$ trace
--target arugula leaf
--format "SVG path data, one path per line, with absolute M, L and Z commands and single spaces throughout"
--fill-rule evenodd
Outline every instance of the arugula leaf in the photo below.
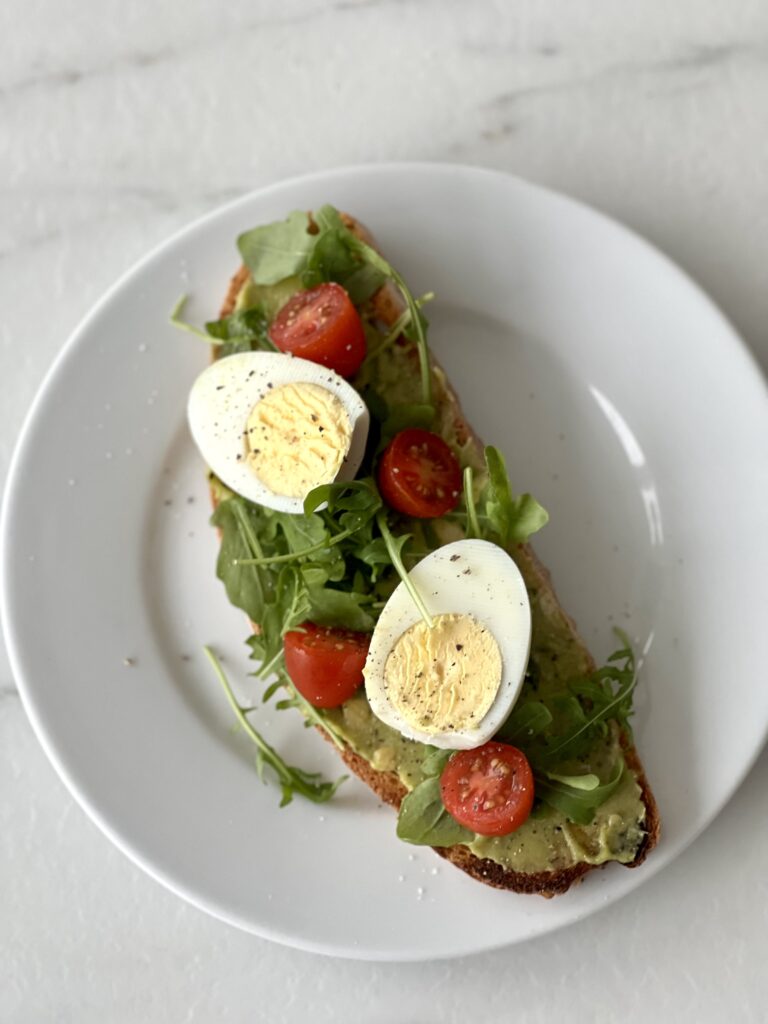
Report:
M 442 804 L 439 774 L 426 779 L 412 790 L 402 801 L 398 817 L 397 835 L 400 839 L 413 844 L 440 847 L 472 842 L 476 835 L 453 819 Z
M 373 583 L 377 580 L 380 574 L 381 567 L 391 567 L 391 560 L 388 548 L 382 537 L 378 537 L 372 540 L 357 552 L 357 558 L 365 564 L 370 567 L 372 571 L 371 576 Z
M 255 350 L 277 351 L 276 347 L 269 337 L 268 332 L 269 320 L 262 307 L 258 306 L 236 312 L 217 321 L 206 322 L 206 330 L 212 339 L 212 343 L 221 342 L 223 355 Z
M 370 512 L 371 516 L 382 507 L 382 500 L 371 477 L 345 482 L 336 482 L 319 486 L 310 491 L 304 502 L 305 516 L 313 513 L 326 503 L 330 512 L 334 510 L 365 512 Z
M 558 776 L 550 774 L 546 776 L 535 775 L 535 792 L 539 799 L 563 813 L 576 824 L 587 825 L 593 820 L 597 808 L 604 803 L 620 784 L 625 770 L 624 759 L 620 758 L 611 777 L 603 784 L 595 775 L 575 777 Z M 589 788 L 582 783 L 588 780 Z M 576 779 L 581 779 L 581 784 L 576 784 Z M 591 783 L 596 779 L 596 785 Z
M 427 429 L 433 424 L 436 412 L 434 406 L 420 403 L 403 403 L 391 406 L 382 427 L 380 448 L 385 446 L 388 441 L 403 429 L 410 427 L 417 427 Z
M 330 204 L 323 204 L 318 210 L 313 213 L 313 218 L 318 229 L 321 232 L 333 230 L 342 231 L 347 230 L 340 214 L 338 210 Z
M 259 617 L 253 620 L 259 624 L 259 631 L 252 639 L 252 652 L 262 663 L 259 676 L 263 678 L 269 675 L 281 662 L 283 655 L 283 638 L 286 632 L 300 625 L 308 618 L 311 612 L 311 602 L 300 573 L 294 566 L 284 566 L 277 575 L 270 578 L 271 589 L 270 599 L 263 604 Z
M 553 715 L 544 703 L 540 701 L 527 701 L 516 706 L 513 711 L 495 735 L 493 739 L 499 739 L 514 745 L 523 746 L 535 736 L 543 732 L 553 722 Z
M 211 519 L 212 524 L 221 531 L 221 541 L 217 562 L 217 576 L 224 583 L 228 598 L 232 604 L 246 612 L 252 621 L 261 622 L 264 606 L 274 585 L 257 566 L 239 566 L 239 562 L 264 555 L 258 539 L 264 518 L 258 507 L 236 495 L 219 503 Z
M 494 446 L 486 446 L 485 451 L 485 458 L 488 474 L 488 481 L 481 498 L 482 510 L 492 531 L 499 539 L 501 546 L 526 542 L 532 534 L 542 528 L 548 522 L 548 514 L 529 493 L 513 498 L 504 458 Z
M 269 767 L 275 774 L 282 790 L 281 808 L 291 802 L 296 793 L 316 803 L 328 802 L 347 776 L 342 776 L 334 782 L 323 781 L 320 773 L 310 772 L 288 764 L 251 724 L 247 717 L 247 711 L 239 704 L 229 683 L 219 661 L 209 646 L 204 649 L 240 725 L 257 747 L 256 766 L 259 777 L 263 780 L 265 767 Z
M 341 590 L 328 587 L 310 585 L 307 589 L 309 601 L 309 613 L 306 617 L 319 625 L 338 626 L 361 632 L 371 631 L 375 624 L 374 618 L 363 606 L 368 599 L 366 595 L 349 590 Z
M 364 261 L 352 248 L 349 243 L 350 234 L 344 226 L 322 228 L 320 222 L 321 232 L 308 257 L 302 276 L 303 287 L 310 288 L 324 282 L 333 281 L 342 285 L 348 293 L 352 302 L 356 305 L 360 305 L 373 295 L 385 281 L 385 277 L 379 269 Z M 316 224 L 319 219 L 319 214 L 315 216 Z
M 550 780 L 561 783 L 570 788 L 590 792 L 596 789 L 600 784 L 600 777 L 593 773 L 587 773 L 567 775 L 550 772 L 546 772 L 546 777 Z
M 560 697 L 557 717 L 560 727 L 558 733 L 551 737 L 536 756 L 538 765 L 549 768 L 579 756 L 589 748 L 598 732 L 604 732 L 609 721 L 616 721 L 621 730 L 631 732 L 628 720 L 632 713 L 632 694 L 637 682 L 637 672 L 633 650 L 626 636 L 621 630 L 616 630 L 624 642 L 624 647 L 609 657 L 609 663 L 583 679 L 572 680 L 569 686 L 570 694 Z M 616 663 L 623 660 L 622 666 Z
M 455 752 L 450 749 L 444 749 L 430 746 L 426 748 L 430 751 L 424 758 L 421 765 L 422 772 L 426 776 L 440 776 L 445 766 Z
M 274 284 L 303 270 L 318 237 L 309 232 L 309 220 L 306 211 L 292 211 L 286 220 L 254 228 L 240 235 L 237 241 L 239 251 L 256 284 Z

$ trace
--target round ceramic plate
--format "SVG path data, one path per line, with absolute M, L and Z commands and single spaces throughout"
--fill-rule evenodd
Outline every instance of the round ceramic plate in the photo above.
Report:
M 190 226 L 140 263 L 109 292 L 68 341 L 32 409 L 13 463 L 4 514 L 3 611 L 12 662 L 30 718 L 50 758 L 77 799 L 112 840 L 150 874 L 193 903 L 245 930 L 306 949 L 359 958 L 402 960 L 454 956 L 524 940 L 581 918 L 637 887 L 681 852 L 722 807 L 753 762 L 766 735 L 768 688 L 754 685 L 765 626 L 764 574 L 768 409 L 763 381 L 742 344 L 717 309 L 677 267 L 626 229 L 571 200 L 501 174 L 453 166 L 405 165 L 339 170 L 283 183 L 246 197 Z M 563 601 L 599 659 L 613 648 L 612 626 L 626 628 L 646 655 L 637 696 L 636 739 L 663 816 L 663 840 L 641 868 L 607 867 L 565 896 L 550 901 L 491 890 L 446 864 L 428 849 L 407 847 L 395 838 L 395 815 L 354 779 L 345 784 L 334 802 L 321 808 L 298 799 L 281 811 L 276 788 L 258 781 L 247 737 L 233 731 L 229 710 L 200 648 L 217 647 L 241 695 L 253 694 L 244 617 L 228 603 L 214 572 L 217 540 L 210 526 L 204 472 L 186 431 L 185 404 L 190 384 L 209 358 L 204 344 L 168 325 L 168 313 L 182 291 L 193 296 L 186 314 L 201 321 L 215 315 L 238 260 L 234 239 L 244 229 L 329 201 L 364 220 L 417 293 L 434 289 L 430 339 L 479 434 L 504 449 L 515 488 L 535 493 L 552 518 L 535 542 Z M 334 776 L 340 769 L 332 749 L 292 713 L 263 710 L 255 720 L 289 760 Z

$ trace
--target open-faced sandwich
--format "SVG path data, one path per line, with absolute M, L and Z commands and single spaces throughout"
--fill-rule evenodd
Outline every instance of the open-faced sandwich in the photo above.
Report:
M 243 265 L 232 280 L 219 319 L 205 326 L 216 357 L 192 386 L 188 410 L 191 432 L 210 470 L 210 484 L 221 545 L 217 570 L 231 601 L 253 624 L 249 644 L 268 700 L 297 709 L 335 745 L 347 766 L 398 812 L 397 835 L 406 842 L 427 845 L 477 879 L 500 888 L 549 896 L 564 891 L 594 867 L 613 861 L 636 867 L 658 841 L 658 812 L 635 748 L 629 723 L 637 671 L 627 637 L 605 667 L 598 670 L 527 541 L 548 516 L 530 494 L 514 495 L 501 453 L 482 444 L 465 421 L 456 395 L 428 350 L 423 306 L 432 296 L 414 297 L 359 223 L 327 206 L 248 231 L 238 239 Z M 324 802 L 338 785 L 286 764 L 255 728 L 210 654 L 233 708 L 257 748 L 258 768 L 276 774 L 286 803 L 294 794 Z

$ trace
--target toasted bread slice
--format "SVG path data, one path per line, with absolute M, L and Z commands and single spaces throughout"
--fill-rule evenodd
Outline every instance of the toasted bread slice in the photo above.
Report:
M 596 867 L 589 863 L 577 863 L 566 868 L 536 872 L 524 872 L 507 869 L 492 860 L 478 857 L 465 845 L 443 848 L 435 848 L 435 852 L 476 879 L 496 888 L 522 893 L 533 893 L 548 897 L 563 893 Z M 548 572 L 539 561 L 529 544 L 515 546 L 514 556 L 529 581 L 533 580 L 542 600 L 559 619 L 562 627 L 568 631 L 571 643 L 582 652 L 585 662 L 594 668 L 594 662 L 570 617 L 560 607 Z M 635 867 L 642 863 L 660 836 L 660 820 L 657 806 L 638 754 L 630 736 L 624 734 L 622 741 L 626 765 L 636 778 L 645 808 L 644 837 L 633 860 L 624 866 Z M 340 754 L 346 765 L 386 803 L 398 809 L 408 791 L 395 772 L 377 770 L 365 759 L 347 746 Z M 455 392 L 446 382 L 444 401 L 460 442 L 467 441 L 482 452 L 482 443 L 468 425 Z M 400 297 L 386 284 L 373 297 L 375 317 L 386 325 L 392 325 L 403 310 Z M 243 265 L 232 278 L 220 314 L 223 318 L 234 311 L 237 298 L 250 273 Z M 370 245 L 374 244 L 370 233 L 353 217 L 342 215 L 347 227 Z

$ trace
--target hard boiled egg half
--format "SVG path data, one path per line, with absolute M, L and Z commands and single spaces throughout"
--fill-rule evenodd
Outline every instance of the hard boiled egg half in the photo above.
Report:
M 228 488 L 248 499 L 281 512 L 302 514 L 304 498 L 315 486 L 354 478 L 362 460 L 369 427 L 369 412 L 357 392 L 340 375 L 314 362 L 281 353 L 245 352 L 218 359 L 199 375 L 191 390 L 188 403 L 188 418 L 192 436 L 208 466 Z
M 526 587 L 515 561 L 501 548 L 487 541 L 467 539 L 448 544 L 427 555 L 408 575 L 429 612 L 430 624 L 425 621 L 403 581 L 399 584 L 385 606 L 374 631 L 364 671 L 367 698 L 375 716 L 408 738 L 446 749 L 471 749 L 488 741 L 506 720 L 520 693 L 530 652 L 531 614 Z

